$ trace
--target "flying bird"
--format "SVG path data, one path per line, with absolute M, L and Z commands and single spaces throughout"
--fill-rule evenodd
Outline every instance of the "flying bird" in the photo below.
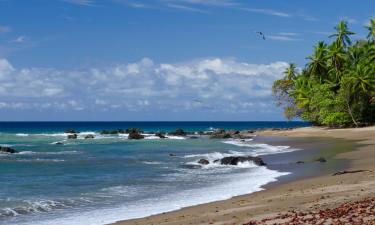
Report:
M 257 31 L 255 33 L 262 37 L 263 40 L 266 40 L 266 38 L 263 32 Z

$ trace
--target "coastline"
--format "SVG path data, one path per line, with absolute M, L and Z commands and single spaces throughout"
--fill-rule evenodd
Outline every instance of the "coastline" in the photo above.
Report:
M 305 178 L 293 181 L 266 185 L 266 190 L 236 197 L 226 200 L 188 207 L 175 211 L 160 214 L 138 219 L 134 219 L 116 222 L 115 225 L 143 224 L 163 224 L 167 225 L 178 224 L 243 224 L 255 219 L 261 219 L 275 215 L 278 213 L 296 209 L 303 210 L 311 210 L 336 207 L 341 203 L 348 201 L 355 201 L 368 197 L 375 196 L 375 190 L 370 189 L 375 183 L 375 174 L 367 172 L 339 175 L 338 177 L 331 174 L 320 175 L 309 178 Z M 355 142 L 357 145 L 353 151 L 341 153 L 335 156 L 335 158 L 349 160 L 349 164 L 347 170 L 370 170 L 374 171 L 375 167 L 373 160 L 375 156 L 375 127 L 340 129 L 332 129 L 313 127 L 299 128 L 291 130 L 270 130 L 260 131 L 255 134 L 260 136 L 301 137 L 307 138 L 312 137 L 337 138 Z

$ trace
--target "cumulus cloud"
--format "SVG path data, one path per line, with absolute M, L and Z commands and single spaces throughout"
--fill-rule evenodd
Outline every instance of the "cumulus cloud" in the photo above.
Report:
M 272 105 L 271 90 L 272 82 L 282 76 L 282 72 L 287 66 L 287 62 L 276 62 L 268 64 L 253 64 L 245 62 L 240 62 L 234 59 L 208 58 L 179 63 L 156 63 L 147 57 L 137 62 L 117 65 L 104 68 L 89 68 L 81 70 L 60 70 L 52 68 L 15 68 L 7 59 L 0 59 L 0 109 L 11 109 L 18 110 L 27 109 L 50 110 L 74 110 L 78 111 L 91 110 L 106 110 L 117 109 L 127 111 L 138 111 L 147 109 L 154 110 L 164 110 L 179 111 L 194 110 L 224 112 L 244 112 L 255 109 L 259 111 L 265 104 Z

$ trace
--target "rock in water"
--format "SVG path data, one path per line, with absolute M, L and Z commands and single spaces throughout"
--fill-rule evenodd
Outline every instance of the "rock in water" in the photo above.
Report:
M 132 129 L 128 129 L 127 131 L 129 132 L 128 139 L 143 139 L 144 137 L 140 132 L 140 130 L 138 129 L 134 129 L 134 128 Z
M 70 134 L 66 137 L 69 139 L 77 139 L 77 134 L 73 133 L 75 134 Z
M 209 161 L 205 159 L 201 159 L 197 162 L 200 164 L 205 165 L 209 164 Z
M 182 129 L 178 129 L 174 131 L 169 133 L 170 135 L 181 136 L 185 136 L 188 134 Z
M 17 151 L 16 150 L 9 147 L 1 147 L 0 145 L 0 152 L 7 153 L 12 153 L 10 154 L 17 153 L 19 152 Z
M 154 134 L 156 135 L 154 136 L 161 138 L 161 139 L 165 139 L 167 137 L 163 134 L 165 133 L 158 132 Z
M 315 161 L 323 163 L 323 162 L 327 162 L 327 160 L 323 157 L 319 157 L 319 158 L 315 160 Z
M 251 161 L 255 163 L 256 165 L 261 166 L 265 166 L 266 164 L 260 157 L 244 156 L 231 156 L 229 157 L 225 157 L 219 160 L 215 160 L 214 162 L 218 162 L 218 161 L 223 165 L 238 165 L 238 163 L 246 162 Z
M 89 134 L 85 136 L 85 139 L 91 139 L 95 138 L 94 135 L 90 134 Z

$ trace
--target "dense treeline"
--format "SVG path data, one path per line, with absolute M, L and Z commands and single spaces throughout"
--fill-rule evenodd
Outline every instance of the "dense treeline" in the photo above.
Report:
M 327 44 L 321 41 L 315 46 L 313 54 L 308 57 L 308 62 L 302 70 L 298 70 L 295 64 L 291 63 L 284 73 L 284 79 L 276 80 L 273 85 L 273 94 L 277 100 L 277 104 L 284 107 L 284 113 L 287 119 L 291 119 L 295 117 L 299 117 L 316 125 L 324 125 L 336 127 L 356 126 L 361 126 L 374 124 L 375 120 L 375 19 L 371 19 L 369 25 L 367 26 L 368 32 L 367 40 L 360 40 L 353 42 L 350 37 L 354 33 L 349 31 L 346 21 L 341 21 L 335 28 L 335 33 L 329 37 L 334 38 L 333 43 Z

